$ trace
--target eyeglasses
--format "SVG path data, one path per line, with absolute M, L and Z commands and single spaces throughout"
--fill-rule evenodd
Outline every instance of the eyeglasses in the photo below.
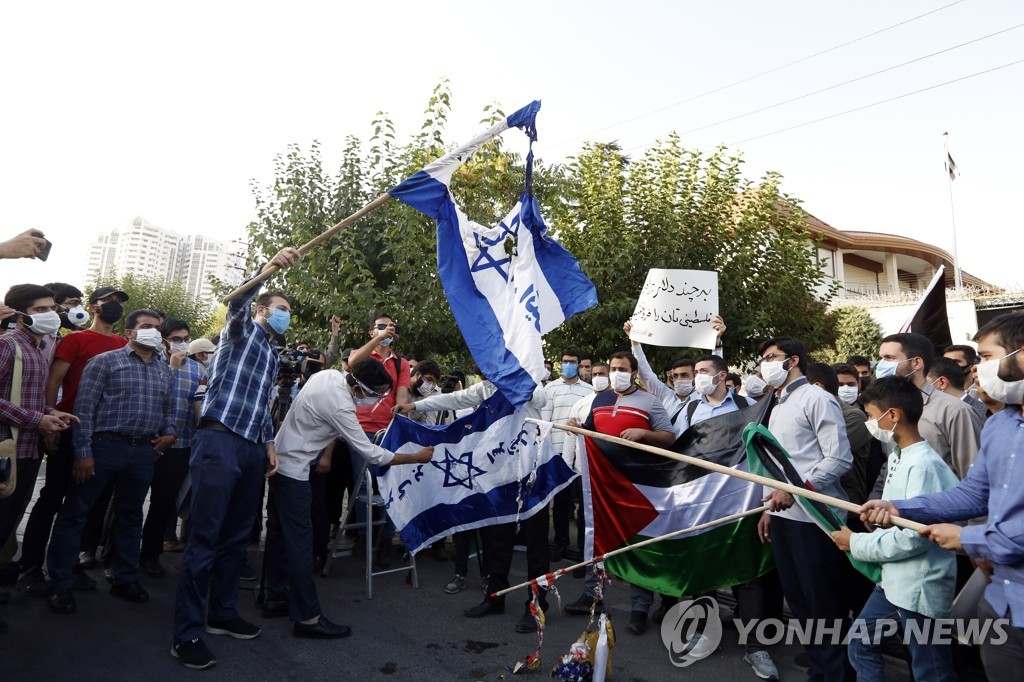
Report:
M 774 352 L 762 357 L 762 361 L 767 362 L 772 362 L 778 360 L 784 360 L 791 356 L 779 352 Z
M 361 389 L 365 395 L 379 399 L 382 399 L 386 397 L 390 394 L 390 388 L 383 393 L 379 393 L 371 389 L 365 384 L 354 377 L 353 378 L 356 383 Z

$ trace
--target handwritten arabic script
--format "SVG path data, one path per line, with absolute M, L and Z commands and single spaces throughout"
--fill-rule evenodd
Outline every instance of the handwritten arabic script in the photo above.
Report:
M 718 313 L 718 273 L 713 271 L 666 269 L 650 269 L 632 317 L 632 330 L 630 335 L 633 340 L 655 345 L 712 349 L 715 344 L 716 333 L 712 327 L 712 321 Z

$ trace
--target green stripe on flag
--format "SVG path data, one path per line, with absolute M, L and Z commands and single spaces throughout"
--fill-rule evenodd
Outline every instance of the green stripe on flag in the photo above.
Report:
M 636 550 L 626 552 L 606 559 L 605 566 L 610 573 L 630 583 L 657 593 L 672 596 L 696 596 L 714 590 L 748 582 L 765 574 L 774 567 L 770 545 L 760 543 L 757 534 L 758 516 L 751 516 L 698 534 L 659 542 Z M 649 538 L 637 534 L 628 544 L 635 544 Z

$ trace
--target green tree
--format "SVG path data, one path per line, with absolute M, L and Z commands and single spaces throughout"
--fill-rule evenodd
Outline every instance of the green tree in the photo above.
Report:
M 196 339 L 208 335 L 216 324 L 213 307 L 201 298 L 191 295 L 179 281 L 167 282 L 160 277 L 145 276 L 128 273 L 121 275 L 115 273 L 111 276 L 99 278 L 92 290 L 102 286 L 111 286 L 127 293 L 130 300 L 124 306 L 125 314 L 114 327 L 115 333 L 123 333 L 125 320 L 129 312 L 143 308 L 153 309 L 163 312 L 166 317 L 181 319 L 189 323 L 191 336 Z
M 835 343 L 816 349 L 813 354 L 813 360 L 830 364 L 845 362 L 847 358 L 853 355 L 860 355 L 871 358 L 877 355 L 883 336 L 881 327 L 864 308 L 852 305 L 835 308 L 832 316 L 835 326 Z

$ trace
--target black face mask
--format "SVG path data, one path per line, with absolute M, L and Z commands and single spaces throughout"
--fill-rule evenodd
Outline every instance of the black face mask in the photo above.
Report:
M 98 317 L 104 322 L 108 324 L 113 324 L 120 320 L 123 314 L 123 308 L 121 303 L 117 301 L 110 301 L 99 306 Z

